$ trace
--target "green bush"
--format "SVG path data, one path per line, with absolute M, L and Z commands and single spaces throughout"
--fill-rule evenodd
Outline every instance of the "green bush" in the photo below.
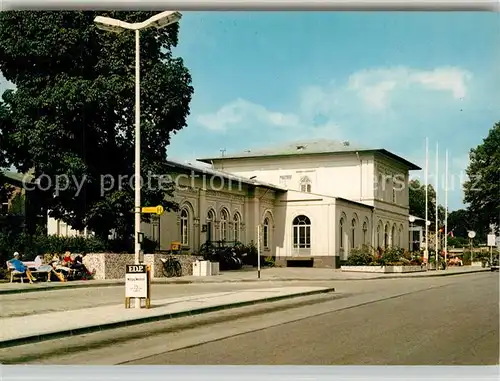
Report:
M 274 267 L 275 265 L 275 259 L 273 257 L 269 256 L 265 258 L 264 262 L 264 266 L 270 267 Z
M 372 265 L 376 263 L 376 258 L 373 254 L 371 249 L 366 246 L 362 246 L 364 247 L 352 249 L 347 260 L 345 264 L 347 266 L 365 266 Z
M 406 263 L 410 263 L 409 259 L 405 258 L 405 250 L 401 248 L 395 247 L 391 247 L 384 250 L 381 256 L 377 262 L 384 266 L 397 265 L 405 265 Z

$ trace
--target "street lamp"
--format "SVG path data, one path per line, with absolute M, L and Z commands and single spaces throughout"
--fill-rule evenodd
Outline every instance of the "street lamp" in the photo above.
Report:
M 410 250 L 413 251 L 414 247 L 414 243 L 413 226 L 414 221 L 415 223 L 416 218 L 412 215 L 409 216 L 410 228 L 410 235 L 409 233 L 410 239 Z
M 94 19 L 96 26 L 100 29 L 108 32 L 121 33 L 126 30 L 135 30 L 135 129 L 135 260 L 135 264 L 140 264 L 141 259 L 140 256 L 141 247 L 140 240 L 141 209 L 140 176 L 140 30 L 154 27 L 159 29 L 179 21 L 182 16 L 178 11 L 164 11 L 142 22 L 136 23 L 130 23 L 108 17 L 98 16 Z M 135 301 L 135 307 L 140 309 L 140 302 L 138 298 Z
M 468 232 L 469 241 L 470 241 L 471 259 L 471 263 L 472 265 L 473 257 L 473 239 L 475 238 L 476 234 L 476 232 L 471 230 L 471 231 Z

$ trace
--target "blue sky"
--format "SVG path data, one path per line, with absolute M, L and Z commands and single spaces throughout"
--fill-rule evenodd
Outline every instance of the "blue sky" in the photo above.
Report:
M 440 154 L 440 177 L 444 174 L 444 150 L 449 149 L 449 205 L 452 210 L 463 206 L 460 184 L 465 178 L 464 170 L 468 162 L 468 151 L 479 144 L 496 121 L 500 120 L 500 21 L 500 15 L 495 13 L 359 12 L 346 13 L 338 12 L 185 12 L 181 21 L 180 44 L 176 50 L 191 71 L 195 90 L 188 127 L 172 138 L 169 158 L 183 160 L 220 155 L 220 148 L 230 152 L 282 143 L 301 139 L 322 138 L 343 139 L 372 148 L 386 148 L 424 167 L 425 161 L 425 137 L 429 139 L 431 182 L 434 182 L 435 146 L 438 141 Z M 423 178 L 423 173 L 415 172 L 415 177 Z
M 431 158 L 431 178 L 434 172 L 434 145 L 439 141 L 440 151 L 450 150 L 450 209 L 460 208 L 462 196 L 459 184 L 464 179 L 468 150 L 480 143 L 494 123 L 500 119 L 500 71 L 500 15 L 495 13 L 363 12 L 184 12 L 180 27 L 180 42 L 174 53 L 183 57 L 192 74 L 195 91 L 188 126 L 172 138 L 168 158 L 185 161 L 201 157 L 220 155 L 220 149 L 226 149 L 228 153 L 249 148 L 265 147 L 302 139 L 323 138 L 340 139 L 371 148 L 386 148 L 424 167 L 425 137 L 429 137 Z M 444 155 L 440 156 L 440 174 L 444 173 Z M 416 172 L 414 176 L 423 178 L 423 174 Z

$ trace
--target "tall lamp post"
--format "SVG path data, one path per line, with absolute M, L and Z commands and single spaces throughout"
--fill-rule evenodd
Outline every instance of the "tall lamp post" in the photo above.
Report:
M 413 227 L 413 223 L 414 223 L 416 219 L 414 216 L 410 215 L 409 217 L 410 227 L 410 251 L 413 252 L 414 248 L 414 242 Z
M 164 11 L 142 22 L 136 23 L 130 23 L 107 17 L 97 16 L 94 21 L 99 29 L 110 32 L 121 33 L 127 30 L 131 30 L 135 31 L 135 124 L 135 230 L 135 264 L 140 264 L 141 260 L 140 255 L 141 249 L 140 236 L 141 214 L 141 197 L 140 188 L 141 184 L 140 165 L 140 31 L 149 28 L 155 28 L 159 29 L 178 22 L 182 16 L 178 11 Z M 137 298 L 135 301 L 135 307 L 140 309 L 140 302 Z

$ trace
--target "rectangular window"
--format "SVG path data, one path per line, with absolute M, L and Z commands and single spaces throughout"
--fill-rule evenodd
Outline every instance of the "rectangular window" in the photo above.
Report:
M 311 248 L 310 226 L 294 226 L 293 237 L 293 246 L 294 248 L 305 249 Z
M 265 249 L 269 248 L 269 227 L 268 225 L 264 225 L 263 228 L 263 245 Z
M 187 218 L 183 219 L 181 219 L 181 244 L 184 245 L 188 245 L 189 240 L 188 231 L 188 222 Z
M 239 230 L 240 230 L 239 222 L 238 221 L 234 223 L 234 240 L 237 242 L 241 241 L 240 240 Z

